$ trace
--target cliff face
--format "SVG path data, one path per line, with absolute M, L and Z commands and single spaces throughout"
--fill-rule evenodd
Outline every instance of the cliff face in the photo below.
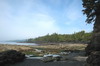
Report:
M 85 51 L 86 49 L 86 55 L 88 55 L 87 63 L 86 66 L 100 66 L 100 14 L 98 14 L 96 18 L 96 20 L 94 24 L 94 28 L 92 38 L 90 44 L 86 47 Z
M 91 53 L 88 57 L 86 66 L 100 66 L 100 51 L 95 51 Z

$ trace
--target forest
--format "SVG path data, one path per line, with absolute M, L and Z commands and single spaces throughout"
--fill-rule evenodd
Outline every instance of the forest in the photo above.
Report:
M 62 34 L 54 33 L 50 35 L 48 34 L 44 36 L 39 37 L 32 39 L 34 38 L 27 39 L 26 42 L 31 43 L 88 43 L 89 42 L 91 38 L 92 32 L 79 31 L 81 32 L 76 32 L 72 34 Z

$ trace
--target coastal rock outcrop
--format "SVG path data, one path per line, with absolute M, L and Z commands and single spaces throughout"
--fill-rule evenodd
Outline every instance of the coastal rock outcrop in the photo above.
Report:
M 90 52 L 92 53 L 88 56 L 87 60 L 87 62 L 86 66 L 100 66 L 100 51 L 93 51 L 95 52 Z
M 4 66 L 2 65 L 6 64 L 10 64 L 14 63 L 19 62 L 25 59 L 25 54 L 22 53 L 15 50 L 10 50 L 6 51 L 0 52 L 0 65 Z
M 90 52 L 96 51 L 100 51 L 100 44 L 88 44 L 88 45 L 85 50 L 86 51 L 86 55 L 90 55 L 92 53 Z
M 88 43 L 88 45 L 85 50 L 86 50 L 86 55 L 88 55 L 87 62 L 86 66 L 100 66 L 100 32 L 95 32 L 97 33 L 94 33 L 91 41 L 89 45 Z

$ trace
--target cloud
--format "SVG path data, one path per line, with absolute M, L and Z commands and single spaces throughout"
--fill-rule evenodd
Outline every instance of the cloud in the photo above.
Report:
M 50 3 L 53 5 L 57 6 L 61 5 L 62 0 L 49 0 L 49 4 Z
M 35 14 L 37 15 L 33 16 L 33 19 L 32 19 L 28 22 L 25 24 L 24 25 L 25 20 L 23 23 L 24 24 L 19 25 L 18 23 L 18 25 L 14 27 L 15 28 L 11 30 L 17 34 L 15 35 L 18 35 L 22 37 L 25 38 L 31 38 L 45 35 L 48 33 L 51 33 L 49 34 L 56 32 L 60 31 L 59 30 L 59 27 L 56 25 L 55 20 L 50 17 L 50 16 L 42 14 Z M 23 37 L 23 36 L 24 36 L 25 37 Z
M 66 7 L 68 8 L 65 8 L 64 14 L 66 18 L 65 23 L 66 26 L 71 28 L 72 27 L 79 29 L 80 30 L 86 30 L 87 31 L 87 28 L 88 28 L 92 29 L 91 28 L 89 25 L 89 27 L 87 26 L 85 22 L 86 18 L 86 16 L 83 16 L 82 9 L 83 9 L 82 5 L 82 1 L 80 0 L 81 1 L 76 0 L 72 0 L 68 6 Z M 80 28 L 83 27 L 83 29 Z M 85 27 L 86 27 L 87 27 L 86 29 Z M 74 28 L 72 28 L 72 29 L 73 29 Z M 76 29 L 75 30 L 76 32 Z M 78 31 L 78 30 L 77 29 L 77 31 Z M 89 31 L 90 31 L 91 30 L 89 30 Z
M 50 33 L 59 32 L 59 28 L 56 24 L 56 20 L 52 18 L 48 12 L 45 12 L 49 10 L 47 9 L 46 8 L 42 3 L 40 4 L 39 5 L 37 0 L 37 2 L 34 3 L 36 4 L 31 3 L 31 1 L 28 3 L 24 2 L 24 4 L 20 4 L 22 5 L 18 8 L 17 6 L 17 9 L 19 10 L 15 11 L 14 6 L 12 8 L 12 4 L 11 6 L 8 2 L 3 2 L 4 4 L 1 4 L 0 7 L 1 5 L 3 6 L 1 7 L 0 8 L 0 9 L 2 8 L 2 11 L 0 14 L 3 14 L 1 15 L 0 16 L 1 20 L 0 21 L 1 25 L 0 23 L 0 30 L 2 29 L 1 33 L 0 34 L 0 40 L 8 40 L 19 39 L 32 38 L 34 37 L 46 35 L 48 33 Z M 32 11 L 32 7 L 33 8 L 33 12 L 29 12 Z M 35 5 L 34 7 L 31 6 Z M 35 8 L 35 12 L 34 10 Z
M 83 16 L 82 11 L 81 4 L 79 4 L 77 3 L 81 1 L 79 1 L 73 0 L 66 9 L 65 12 L 67 19 L 68 19 L 72 21 L 73 21 L 77 20 Z
M 45 35 L 49 33 L 50 33 L 50 34 L 55 32 L 60 33 L 74 33 L 72 32 L 76 31 L 74 32 L 79 31 L 84 28 L 81 28 L 74 25 L 80 25 L 78 24 L 83 25 L 79 23 L 79 19 L 81 19 L 82 18 L 81 9 L 77 3 L 81 1 L 71 0 L 73 1 L 67 0 L 68 1 L 64 0 L 63 1 L 61 0 L 51 0 L 47 1 L 41 0 L 9 0 L 11 1 L 4 0 L 0 0 L 0 40 L 4 40 L 21 39 L 32 38 Z M 82 20 L 84 19 L 80 20 L 80 21 L 84 21 Z

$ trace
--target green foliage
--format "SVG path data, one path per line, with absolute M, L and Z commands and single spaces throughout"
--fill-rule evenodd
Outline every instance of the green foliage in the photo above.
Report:
M 74 42 L 79 43 L 85 43 L 90 41 L 92 32 L 88 33 L 85 33 L 85 31 L 81 31 L 73 34 L 62 34 L 64 35 L 60 34 L 54 33 L 50 35 L 49 34 L 44 36 L 33 39 L 28 39 L 27 42 L 31 42 L 40 43 L 54 43 L 67 42 L 72 42 L 76 43 Z
M 87 17 L 86 22 L 89 23 L 93 22 L 93 20 L 94 22 L 96 17 L 99 13 L 100 16 L 100 0 L 82 0 L 83 2 L 83 6 L 85 9 L 83 11 L 85 15 L 86 13 Z
M 29 43 L 31 43 L 29 42 L 33 43 L 34 39 L 32 38 L 29 39 L 25 41 Z

